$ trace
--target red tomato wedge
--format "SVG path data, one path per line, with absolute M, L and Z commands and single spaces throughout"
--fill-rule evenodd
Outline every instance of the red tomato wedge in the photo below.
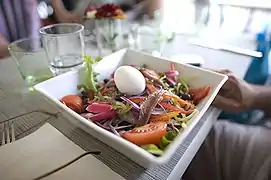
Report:
M 83 102 L 81 98 L 82 97 L 80 97 L 76 95 L 67 95 L 60 99 L 61 102 L 71 109 L 77 113 L 81 113 L 83 108 Z
M 167 133 L 166 129 L 167 125 L 166 122 L 156 122 L 154 123 L 152 122 L 150 123 L 140 127 L 137 127 L 129 131 L 121 132 L 120 135 L 125 139 L 137 145 L 155 144 L 159 144 L 161 140 L 162 137 Z
M 112 110 L 112 106 L 110 104 L 100 103 L 93 103 L 89 105 L 88 105 L 86 109 L 88 112 L 95 113 L 108 112 Z
M 189 93 L 193 95 L 194 96 L 193 99 L 196 103 L 197 102 L 202 99 L 205 98 L 209 93 L 211 88 L 209 85 L 204 87 L 198 88 L 189 88 Z

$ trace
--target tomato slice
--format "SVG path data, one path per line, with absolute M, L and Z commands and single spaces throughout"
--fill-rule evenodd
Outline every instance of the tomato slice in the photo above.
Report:
M 122 132 L 120 133 L 123 138 L 137 145 L 155 144 L 159 144 L 161 140 L 161 139 L 167 132 L 166 128 L 167 126 L 166 122 L 159 122 L 161 121 L 153 123 L 153 122 L 140 127 L 137 127 L 129 131 Z
M 189 93 L 193 95 L 194 96 L 193 99 L 196 103 L 197 102 L 202 99 L 206 97 L 209 93 L 211 88 L 210 87 L 209 85 L 204 87 L 198 88 L 189 88 Z
M 83 102 L 81 98 L 82 97 L 80 97 L 76 95 L 68 95 L 66 96 L 65 96 L 61 99 L 60 100 L 61 102 L 74 111 L 78 113 L 82 113 L 81 112 L 83 108 Z

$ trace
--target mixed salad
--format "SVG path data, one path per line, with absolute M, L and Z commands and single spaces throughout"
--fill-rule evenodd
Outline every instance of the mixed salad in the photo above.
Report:
M 108 79 L 104 79 L 103 82 L 98 82 L 96 78 L 98 74 L 94 72 L 93 65 L 101 60 L 100 58 L 94 59 L 86 55 L 85 60 L 84 84 L 78 86 L 80 91 L 80 95 L 73 94 L 63 97 L 60 101 L 75 112 L 104 129 L 109 131 L 141 147 L 154 155 L 158 156 L 162 155 L 165 149 L 174 139 L 179 133 L 182 128 L 186 128 L 188 121 L 198 112 L 197 107 L 198 102 L 206 97 L 210 90 L 210 86 L 198 88 L 192 88 L 179 76 L 179 72 L 175 70 L 173 63 L 167 72 L 157 72 L 145 66 L 139 67 L 131 65 L 119 67 Z

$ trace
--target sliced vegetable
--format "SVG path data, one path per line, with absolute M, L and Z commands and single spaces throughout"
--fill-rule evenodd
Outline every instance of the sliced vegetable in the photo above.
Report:
M 164 98 L 168 99 L 172 99 L 179 103 L 180 106 L 183 107 L 187 105 L 188 104 L 190 103 L 182 99 L 177 96 L 172 94 L 173 95 L 168 94 L 164 94 Z
M 175 70 L 172 70 L 165 72 L 165 75 L 169 77 L 174 77 L 179 76 L 179 72 Z
M 116 85 L 115 84 L 114 79 L 109 79 L 108 83 L 107 81 L 106 84 L 103 86 L 108 87 Z
M 163 153 L 164 152 L 160 149 L 154 144 L 149 144 L 147 145 L 142 145 L 141 148 L 142 148 L 148 152 L 154 155 L 161 156 Z
M 89 56 L 84 56 L 84 60 L 85 64 L 84 68 L 85 68 L 84 82 L 84 86 L 88 92 L 88 90 L 91 90 L 94 92 L 97 92 L 97 82 L 96 80 L 94 71 L 92 66 L 96 63 L 100 61 L 103 58 L 98 57 L 94 59 Z
M 190 103 L 184 100 L 183 100 L 177 96 L 172 94 L 166 93 L 163 94 L 164 100 L 168 100 L 173 99 L 178 102 L 181 106 L 182 107 L 187 105 L 190 104 Z M 148 83 L 146 85 L 148 90 L 151 92 L 149 93 L 153 93 L 157 91 L 157 90 L 152 84 Z
M 152 112 L 151 113 L 152 115 L 156 115 L 165 114 L 166 112 L 164 109 L 160 108 L 154 108 Z
M 109 91 L 109 88 L 105 87 L 100 90 L 101 94 L 103 94 Z
M 149 69 L 143 68 L 140 69 L 140 70 L 144 77 L 148 78 L 148 79 L 152 80 L 156 83 L 164 87 L 164 85 L 162 81 L 160 79 L 159 75 L 154 71 Z
M 81 116 L 87 119 L 91 118 L 93 115 L 92 113 L 83 113 L 79 115 L 81 115 Z
M 93 100 L 94 98 L 94 92 L 91 90 L 89 90 L 87 94 L 87 95 L 89 99 L 89 100 Z
M 111 129 L 108 124 L 109 123 L 106 123 L 102 124 L 102 123 L 98 121 L 94 121 L 95 124 L 103 128 L 104 129 L 111 131 Z
M 113 108 L 117 110 L 119 115 L 123 115 L 129 112 L 132 108 L 133 107 L 129 104 L 125 104 L 121 102 L 117 101 L 115 101 L 113 107 Z
M 88 105 L 86 109 L 88 112 L 95 113 L 107 112 L 111 111 L 113 107 L 109 104 L 101 103 L 93 103 L 89 105 Z
M 187 125 L 183 122 L 182 121 L 181 125 L 183 129 L 186 129 L 187 127 Z
M 211 88 L 209 85 L 204 87 L 198 88 L 189 88 L 189 93 L 192 94 L 193 94 L 194 98 L 192 99 L 196 102 L 197 102 L 202 99 L 205 98 L 209 93 Z
M 175 71 L 175 68 L 174 63 L 170 63 L 170 71 Z M 178 76 L 177 74 L 174 78 L 173 76 L 173 79 L 176 83 L 177 79 L 177 75 Z
M 176 85 L 176 81 L 168 77 L 167 76 L 166 80 L 169 84 L 175 86 Z
M 163 136 L 160 142 L 159 147 L 164 150 L 172 141 L 169 140 L 165 137 L 167 136 Z
M 154 93 L 149 95 L 145 101 L 141 104 L 140 108 L 138 121 L 139 125 L 144 125 L 148 123 L 149 121 L 150 115 L 151 117 L 152 112 L 157 105 L 162 99 L 163 92 L 161 91 L 157 91 Z
M 108 125 L 110 129 L 115 135 L 120 136 L 119 132 L 115 129 L 116 128 L 112 126 L 112 124 L 113 120 L 109 121 Z
M 152 93 L 156 92 L 158 90 L 153 86 L 154 85 L 150 83 L 146 83 L 146 86 L 149 92 Z
M 193 100 L 193 96 L 189 94 L 185 93 L 180 95 L 181 99 L 185 100 L 189 100 L 189 101 Z
M 175 117 L 175 120 L 179 122 L 186 122 L 190 120 L 194 115 L 198 113 L 198 110 L 195 109 L 191 114 L 185 117 L 181 118 Z
M 179 114 L 179 112 L 169 112 L 169 113 L 157 115 L 152 115 L 151 118 L 151 122 L 163 121 L 165 122 L 169 120 L 178 116 Z
M 140 103 L 144 102 L 146 98 L 144 97 L 133 97 L 129 98 L 129 100 L 135 103 Z
M 181 86 L 180 85 L 180 90 L 184 92 L 182 93 L 188 93 L 189 92 L 189 88 L 186 82 L 179 78 L 179 80 L 178 80 Z
M 163 150 L 167 148 L 170 144 L 180 132 L 182 128 L 186 128 L 189 120 L 198 112 L 195 107 L 195 103 L 207 96 L 210 90 L 210 86 L 199 88 L 191 88 L 182 80 L 184 76 L 178 79 L 179 72 L 175 70 L 174 63 L 170 63 L 170 71 L 159 73 L 156 71 L 145 68 L 135 67 L 143 74 L 146 85 L 145 90 L 139 94 L 135 93 L 134 96 L 120 92 L 117 88 L 113 78 L 114 72 L 110 78 L 98 83 L 96 78 L 98 74 L 94 72 L 93 65 L 98 62 L 100 58 L 94 59 L 86 55 L 84 58 L 84 79 L 83 84 L 78 86 L 82 92 L 82 100 L 79 96 L 75 97 L 79 103 L 73 100 L 70 102 L 68 97 L 63 97 L 61 101 L 76 112 L 80 113 L 81 116 L 91 121 L 97 125 L 135 144 L 140 146 L 147 151 L 155 155 L 159 156 L 163 154 Z M 81 110 L 86 106 L 86 112 Z M 129 87 L 129 82 L 125 84 Z M 132 79 L 136 81 L 137 78 Z
M 90 119 L 93 121 L 98 121 L 106 119 L 110 119 L 116 116 L 117 112 L 114 110 L 112 110 L 108 112 L 104 112 L 96 114 L 89 118 Z
M 121 132 L 120 135 L 127 140 L 137 145 L 155 144 L 159 144 L 162 137 L 167 133 L 166 129 L 167 125 L 165 122 L 158 122 L 152 123 L 152 122 L 150 123 L 140 127 L 137 127 L 129 131 Z
M 136 103 L 129 99 L 123 96 L 119 98 L 123 99 L 122 100 L 132 105 L 132 107 L 139 111 L 140 109 L 140 108 Z
M 76 95 L 67 95 L 60 99 L 61 102 L 74 111 L 78 113 L 81 113 L 83 108 L 83 102 L 81 98 L 82 97 L 80 97 Z
M 176 132 L 170 131 L 166 133 L 168 134 L 165 135 L 166 139 L 170 140 L 168 141 L 173 141 L 178 135 Z
M 187 111 L 181 108 L 175 106 L 168 103 L 161 102 L 160 104 L 166 109 L 177 112 L 180 112 L 182 114 L 190 114 L 195 110 L 189 110 Z

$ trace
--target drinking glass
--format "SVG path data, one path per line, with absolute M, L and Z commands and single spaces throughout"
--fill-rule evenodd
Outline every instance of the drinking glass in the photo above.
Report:
M 28 38 L 24 39 L 18 40 L 10 44 L 8 48 L 10 53 L 12 57 L 16 63 L 19 71 L 22 77 L 26 82 L 29 88 L 30 88 L 36 84 L 46 80 L 52 77 L 53 77 L 53 75 L 48 66 L 48 62 L 47 57 L 42 45 L 40 38 Z
M 40 29 L 41 38 L 47 55 L 49 60 L 49 65 L 52 72 L 56 75 L 58 75 L 69 71 L 78 69 L 82 66 L 83 62 L 83 58 L 85 49 L 84 44 L 84 26 L 80 24 L 70 23 L 62 23 L 46 26 Z

